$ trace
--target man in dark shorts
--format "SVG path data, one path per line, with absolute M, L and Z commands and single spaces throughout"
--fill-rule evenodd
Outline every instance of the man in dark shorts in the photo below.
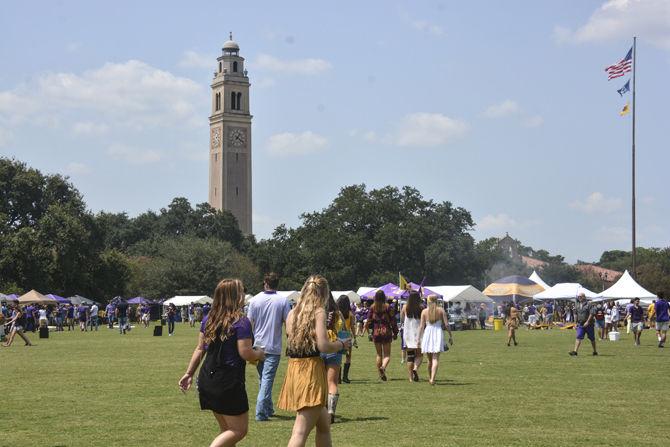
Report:
M 127 312 L 129 308 L 128 304 L 125 300 L 121 299 L 116 305 L 115 310 L 115 315 L 119 325 L 119 330 L 120 334 L 125 335 L 127 330 L 128 321 Z
M 593 321 L 594 321 L 594 309 L 590 303 L 586 301 L 585 292 L 579 291 L 578 298 L 575 308 L 576 328 L 576 339 L 574 349 L 568 353 L 572 356 L 577 356 L 579 348 L 585 336 L 587 336 L 591 342 L 594 356 L 598 355 L 596 348 L 596 344 Z
M 633 306 L 630 310 L 631 324 L 631 328 L 633 332 L 634 336 L 634 346 L 640 346 L 640 338 L 642 333 L 644 329 L 644 309 L 640 305 L 640 298 L 634 298 L 633 302 Z
M 663 292 L 657 292 L 658 299 L 655 302 L 655 318 L 656 322 L 655 326 L 659 342 L 658 347 L 663 349 L 666 340 L 670 319 L 670 307 Z

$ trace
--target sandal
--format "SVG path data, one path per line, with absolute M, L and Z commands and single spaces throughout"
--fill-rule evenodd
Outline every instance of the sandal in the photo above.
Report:
M 380 378 L 382 381 L 387 381 L 387 378 L 385 374 L 385 370 L 383 368 L 379 368 L 379 372 Z

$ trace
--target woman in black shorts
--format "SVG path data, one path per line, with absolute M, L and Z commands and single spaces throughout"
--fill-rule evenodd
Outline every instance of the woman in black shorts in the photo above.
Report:
M 12 315 L 11 319 L 4 325 L 10 325 L 10 331 L 9 336 L 7 342 L 2 346 L 8 347 L 11 345 L 14 339 L 17 334 L 24 340 L 26 346 L 32 346 L 32 344 L 29 340 L 24 333 L 24 329 L 26 324 L 26 317 L 24 312 L 17 304 L 13 305 Z
M 193 376 L 198 367 L 205 351 L 207 355 L 198 376 L 197 384 L 201 409 L 212 411 L 220 427 L 220 434 L 211 442 L 210 447 L 233 446 L 246 436 L 248 428 L 248 400 L 245 385 L 245 371 L 246 361 L 263 361 L 265 357 L 264 352 L 252 349 L 252 329 L 250 321 L 242 313 L 244 301 L 244 287 L 239 279 L 223 279 L 215 289 L 212 307 L 209 313 L 202 322 L 197 345 L 193 353 L 186 372 L 179 381 L 179 387 L 184 393 L 190 388 Z

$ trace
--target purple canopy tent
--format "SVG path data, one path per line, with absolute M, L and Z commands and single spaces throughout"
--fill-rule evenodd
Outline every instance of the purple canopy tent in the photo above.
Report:
M 409 291 L 400 289 L 399 286 L 392 283 L 388 283 L 378 288 L 361 295 L 361 300 L 373 300 L 377 290 L 383 290 L 388 300 L 399 299 L 405 299 L 409 296 Z M 443 299 L 442 295 L 429 289 L 424 286 L 422 289 L 422 294 L 424 298 L 430 295 L 437 295 L 439 299 Z M 410 281 L 409 285 L 412 290 L 418 291 L 421 286 Z
M 377 292 L 377 290 L 383 290 L 386 297 L 388 299 L 398 298 L 401 295 L 397 292 L 401 292 L 400 288 L 391 282 L 375 289 L 373 289 L 368 292 L 361 295 L 361 299 L 364 300 L 369 301 L 374 299 Z
M 5 295 L 3 299 L 4 301 L 11 302 L 17 302 L 18 300 L 18 295 L 14 294 L 9 294 L 11 295 Z
M 444 298 L 443 297 L 442 295 L 424 286 L 423 288 L 422 286 L 422 297 L 425 298 L 429 296 L 430 295 L 436 295 L 440 299 Z M 421 286 L 418 284 L 411 282 L 409 284 L 412 290 L 418 291 Z M 406 292 L 402 295 L 405 299 L 409 294 L 409 291 L 405 291 Z
M 52 298 L 58 302 L 60 304 L 71 304 L 71 301 L 67 299 L 57 295 L 53 294 L 49 294 L 45 296 Z
M 143 297 L 136 297 L 128 300 L 127 301 L 128 304 L 150 304 L 153 302 Z

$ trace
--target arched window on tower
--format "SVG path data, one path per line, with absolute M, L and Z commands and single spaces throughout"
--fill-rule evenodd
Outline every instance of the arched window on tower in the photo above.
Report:
M 237 97 L 235 92 L 231 92 L 231 108 L 232 110 L 236 110 L 236 99 Z
M 234 61 L 232 66 L 233 68 L 233 72 L 238 72 L 238 62 L 236 61 Z
M 237 94 L 237 110 L 241 110 L 242 98 L 242 94 L 243 93 L 239 92 Z
M 215 110 L 218 111 L 221 109 L 221 95 L 220 93 L 216 93 L 215 98 Z
M 222 64 L 223 63 L 219 62 L 219 74 L 222 70 Z

